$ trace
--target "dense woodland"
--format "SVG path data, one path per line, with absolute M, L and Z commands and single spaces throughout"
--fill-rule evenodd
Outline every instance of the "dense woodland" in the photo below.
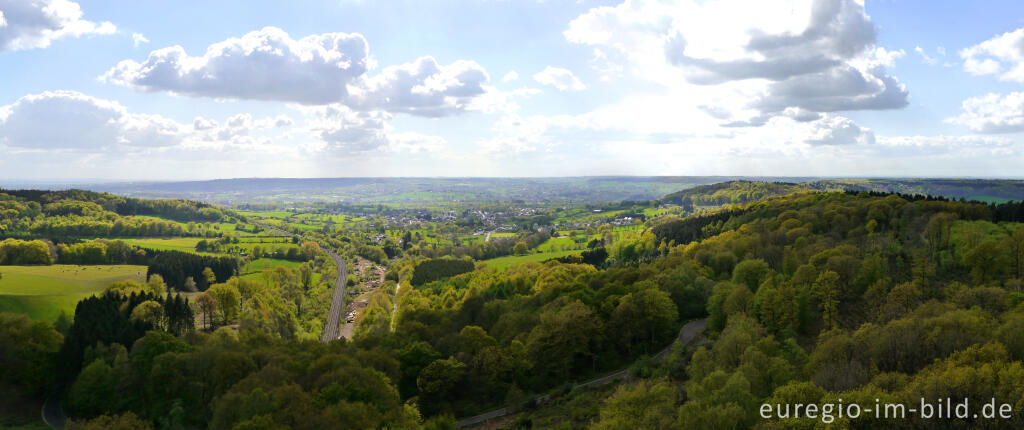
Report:
M 150 200 L 129 198 L 80 190 L 55 191 L 17 190 L 0 190 L 0 235 L 8 237 L 39 237 L 62 238 L 85 237 L 152 236 L 189 236 L 212 237 L 221 236 L 219 231 L 204 228 L 204 222 L 222 222 L 238 216 L 234 212 L 200 202 L 184 200 Z
M 772 182 L 732 181 L 695 187 L 670 194 L 661 199 L 661 202 L 681 205 L 687 210 L 692 210 L 694 206 L 719 206 L 729 204 L 742 204 L 772 196 L 789 194 L 811 189 L 794 183 Z
M 500 271 L 484 266 L 465 272 L 411 252 L 389 262 L 388 282 L 374 292 L 356 327 L 355 341 L 316 342 L 336 267 L 321 253 L 298 269 L 277 268 L 258 281 L 203 272 L 193 277 L 211 285 L 186 308 L 201 316 L 199 324 L 187 325 L 181 299 L 160 289 L 163 279 L 148 284 L 112 286 L 106 295 L 82 302 L 73 322 L 53 325 L 0 314 L 0 360 L 15 371 L 0 371 L 4 383 L 37 395 L 64 380 L 66 405 L 75 420 L 98 425 L 118 420 L 156 428 L 325 428 L 341 422 L 352 428 L 451 428 L 453 419 L 528 400 L 531 396 L 632 365 L 634 379 L 619 386 L 596 410 L 568 413 L 563 424 L 570 427 L 621 428 L 818 428 L 820 420 L 763 420 L 757 415 L 761 403 L 818 403 L 840 399 L 874 405 L 876 399 L 914 404 L 921 398 L 967 397 L 978 406 L 993 397 L 1014 406 L 1014 418 L 999 425 L 1024 426 L 1024 345 L 1019 334 L 1024 328 L 1024 227 L 1020 203 L 996 205 L 916 196 L 861 192 L 805 192 L 769 198 L 689 217 L 654 221 L 648 227 L 593 246 L 585 260 L 529 262 Z M 707 317 L 709 332 L 696 346 L 673 346 L 659 362 L 647 358 L 667 348 L 685 321 Z M 917 420 L 881 420 L 865 417 L 848 424 L 860 428 L 917 428 L 926 424 Z M 972 419 L 943 423 L 949 428 L 974 428 L 992 424 Z M 348 252 L 360 251 L 340 237 L 322 239 Z M 393 280 L 403 285 L 396 296 Z

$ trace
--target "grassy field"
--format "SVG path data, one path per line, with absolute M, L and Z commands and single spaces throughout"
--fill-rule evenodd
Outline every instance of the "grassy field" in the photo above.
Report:
M 259 273 L 266 269 L 272 269 L 278 266 L 284 266 L 294 270 L 298 268 L 301 264 L 300 262 L 290 261 L 281 259 L 261 258 L 252 261 L 244 266 L 242 269 L 242 273 L 248 274 L 253 273 Z
M 53 265 L 51 266 L 0 266 L 0 312 L 13 312 L 24 313 L 35 319 L 54 321 L 62 310 L 73 315 L 75 306 L 79 300 L 101 291 L 114 282 L 128 279 L 145 280 L 146 266 L 118 265 L 80 266 L 76 265 Z
M 248 279 L 263 282 L 264 280 L 262 274 L 263 270 L 276 268 L 278 266 L 284 266 L 296 271 L 302 263 L 279 259 L 261 258 L 255 260 L 244 266 L 241 270 L 240 278 Z M 321 273 L 313 273 L 313 277 L 312 281 L 314 285 L 320 281 Z
M 143 238 L 123 239 L 126 243 L 142 248 L 160 250 L 171 250 L 187 252 L 194 252 L 196 244 L 203 239 L 191 237 L 176 237 L 172 238 Z
M 581 252 L 577 250 L 570 250 L 566 251 L 558 251 L 546 252 L 516 256 L 508 256 L 481 261 L 485 264 L 500 271 L 503 271 L 508 268 L 530 261 L 537 261 L 539 262 Z
M 287 211 L 249 211 L 239 210 L 238 212 L 243 215 L 251 217 L 278 218 L 285 218 L 293 214 Z
M 536 248 L 542 252 L 562 251 L 563 247 L 567 250 L 571 250 L 572 248 L 586 244 L 586 241 L 581 244 L 577 244 L 571 237 L 559 237 L 555 238 L 550 238 Z
M 200 252 L 195 251 L 195 246 L 203 238 L 183 237 L 175 237 L 171 238 L 128 238 L 122 239 L 127 243 L 141 248 L 157 250 L 169 250 L 193 253 L 203 255 L 225 255 L 222 253 Z M 268 238 L 252 236 L 241 238 L 239 243 L 225 245 L 221 245 L 222 249 L 236 247 L 251 253 L 254 247 L 259 246 L 265 250 L 296 248 L 301 246 L 291 243 L 290 239 L 280 238 Z M 217 239 L 205 239 L 212 243 Z

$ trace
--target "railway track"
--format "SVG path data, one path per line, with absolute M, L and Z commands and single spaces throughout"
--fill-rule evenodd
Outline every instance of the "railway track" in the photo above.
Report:
M 323 244 L 318 243 L 322 249 L 335 261 L 337 269 L 337 276 L 335 286 L 333 291 L 332 300 L 324 326 L 322 330 L 321 341 L 324 343 L 339 339 L 341 335 L 341 327 L 342 315 L 345 309 L 345 300 L 347 276 L 347 267 L 345 261 L 332 250 Z M 258 225 L 266 230 L 274 231 L 289 236 L 302 238 L 295 234 L 288 232 L 276 227 L 262 223 L 254 222 L 254 224 Z
M 345 301 L 347 274 L 347 270 L 346 263 L 333 251 L 326 249 L 325 251 L 335 260 L 337 268 L 337 277 L 331 304 L 321 337 L 321 341 L 326 343 L 340 338 L 340 327 L 342 319 L 342 315 L 345 309 Z

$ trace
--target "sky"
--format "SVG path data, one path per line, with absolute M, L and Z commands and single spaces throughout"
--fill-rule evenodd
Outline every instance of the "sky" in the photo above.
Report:
M 246 177 L 704 175 L 1023 178 L 1024 169 L 1024 4 L 1016 0 L 959 1 L 945 0 L 717 0 L 641 1 L 553 0 L 346 0 L 238 1 L 0 0 L 0 180 L 180 180 Z

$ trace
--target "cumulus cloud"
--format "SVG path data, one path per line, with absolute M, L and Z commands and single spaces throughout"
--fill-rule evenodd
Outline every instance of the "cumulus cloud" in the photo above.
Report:
M 201 117 L 196 117 L 193 122 L 193 128 L 198 131 L 207 130 L 217 128 L 219 124 L 216 120 L 208 119 Z
M 867 109 L 896 109 L 908 105 L 906 87 L 886 72 L 905 52 L 888 50 L 876 45 L 876 31 L 860 0 L 784 0 L 749 2 L 735 0 L 663 2 L 647 2 L 628 0 L 617 6 L 593 8 L 572 21 L 564 34 L 568 41 L 594 47 L 605 71 L 609 64 L 619 64 L 637 78 L 651 80 L 670 88 L 685 85 L 710 87 L 718 91 L 693 90 L 694 96 L 704 96 L 707 100 L 695 100 L 693 96 L 681 102 L 695 102 L 720 113 L 716 116 L 728 125 L 765 125 L 768 118 L 783 115 L 790 107 L 821 113 Z
M 424 56 L 411 63 L 385 67 L 378 76 L 366 78 L 343 104 L 363 110 L 385 110 L 389 112 L 402 112 L 425 117 L 441 117 L 464 111 L 468 108 L 475 98 L 487 93 L 488 74 L 480 65 L 472 61 L 460 60 L 448 65 L 441 65 L 432 57 Z
M 946 119 L 946 122 L 965 126 L 978 133 L 1007 133 L 1024 131 L 1024 92 L 1015 92 L 1005 95 L 991 93 L 983 96 L 968 98 L 962 102 L 962 112 L 959 116 Z
M 305 126 L 308 132 L 319 138 L 322 145 L 313 149 L 340 155 L 349 155 L 379 151 L 414 152 L 435 151 L 444 145 L 444 139 L 436 136 L 429 136 L 416 133 L 398 133 L 387 123 L 393 116 L 383 111 L 361 111 L 339 104 L 328 105 L 304 109 L 309 117 Z
M 488 95 L 494 101 L 499 90 L 488 84 L 490 78 L 485 69 L 473 61 L 461 60 L 445 65 L 426 55 L 412 62 L 384 67 L 376 76 L 367 74 L 374 64 L 366 41 L 361 34 L 327 33 L 295 39 L 279 28 L 267 27 L 242 36 L 210 45 L 202 56 L 190 56 L 180 45 L 152 51 L 145 61 L 124 60 L 100 77 L 105 81 L 127 86 L 143 91 L 164 91 L 187 96 L 292 102 L 307 105 L 341 104 L 360 111 L 380 110 L 429 117 L 440 117 L 478 109 L 477 99 Z
M 766 112 L 780 112 L 791 106 L 819 112 L 830 112 L 854 110 L 876 110 L 901 108 L 907 105 L 907 91 L 895 78 L 886 74 L 884 68 L 877 66 L 864 70 L 850 66 L 841 66 L 770 83 L 767 94 L 752 104 Z
M 573 91 L 579 91 L 587 88 L 571 71 L 566 69 L 547 66 L 544 70 L 533 75 L 533 78 L 539 83 L 552 86 L 556 88 L 560 91 L 572 90 Z
M 249 34 L 210 45 L 203 56 L 189 56 L 180 45 L 153 51 L 142 64 L 131 59 L 122 61 L 103 76 L 104 80 L 146 91 L 166 91 L 184 95 L 223 98 L 284 101 L 308 104 L 320 104 L 338 101 L 348 94 L 347 85 L 361 77 L 367 69 L 368 45 L 361 34 L 327 33 L 309 36 L 296 40 L 279 28 L 267 27 Z
M 915 46 L 914 50 L 922 59 L 926 64 L 931 65 L 935 65 L 939 62 L 937 59 L 930 56 L 924 51 L 924 49 L 919 46 Z
M 286 115 L 256 119 L 247 113 L 233 115 L 222 122 L 197 115 L 190 124 L 183 124 L 169 118 L 158 115 L 132 112 L 117 102 L 98 98 L 72 91 L 51 91 L 23 96 L 12 104 L 0 107 L 0 145 L 25 151 L 69 151 L 78 154 L 125 154 L 176 149 L 197 150 L 204 148 L 222 150 L 230 148 L 270 151 L 270 139 L 263 130 L 289 128 L 295 122 Z
M 295 123 L 293 119 L 285 115 L 280 115 L 273 117 L 268 117 L 254 121 L 255 127 L 260 129 L 279 128 L 287 127 L 291 126 Z
M 9 50 L 22 50 L 48 47 L 53 41 L 67 37 L 78 37 L 89 34 L 113 34 L 117 27 L 109 22 L 98 23 L 82 19 L 83 13 L 80 6 L 76 3 L 68 0 L 38 0 L 34 1 L 16 0 L 0 0 L 0 51 Z
M 38 149 L 96 149 L 121 145 L 146 147 L 174 145 L 180 142 L 184 127 L 175 121 L 156 115 L 133 114 L 116 102 L 96 98 L 72 91 L 49 91 L 39 94 L 24 96 L 12 104 L 0 108 L 0 141 L 11 147 Z
M 855 1 L 819 0 L 811 4 L 809 21 L 802 30 L 794 31 L 799 25 L 774 32 L 745 23 L 748 36 L 744 43 L 731 46 L 698 46 L 688 53 L 686 28 L 675 28 L 667 42 L 665 48 L 669 61 L 687 70 L 690 80 L 700 83 L 712 83 L 743 79 L 762 78 L 778 81 L 795 76 L 818 72 L 837 66 L 859 55 L 875 43 L 876 34 L 873 26 L 864 11 L 863 4 Z
M 503 82 L 505 83 L 517 80 L 519 78 L 519 74 L 518 73 L 514 71 L 510 71 L 503 76 L 502 81 Z
M 827 116 L 819 120 L 810 123 L 810 128 L 804 142 L 811 145 L 838 145 L 871 144 L 875 144 L 875 137 L 873 132 L 869 129 L 861 127 L 848 118 L 837 116 Z
M 960 51 L 960 57 L 964 60 L 963 67 L 966 72 L 976 75 L 999 75 L 999 79 L 1006 81 L 1024 82 L 1024 28 L 996 36 L 977 45 L 966 48 Z
M 142 44 L 149 43 L 149 40 L 141 33 L 137 33 L 137 32 L 132 34 L 133 45 L 134 47 L 138 47 Z
M 955 158 L 976 156 L 985 157 L 1014 155 L 1020 153 L 1017 145 L 1011 140 L 1003 137 L 985 136 L 950 136 L 946 135 L 932 136 L 919 136 L 902 136 L 880 137 L 878 141 L 878 155 L 890 157 L 939 155 L 943 155 Z

